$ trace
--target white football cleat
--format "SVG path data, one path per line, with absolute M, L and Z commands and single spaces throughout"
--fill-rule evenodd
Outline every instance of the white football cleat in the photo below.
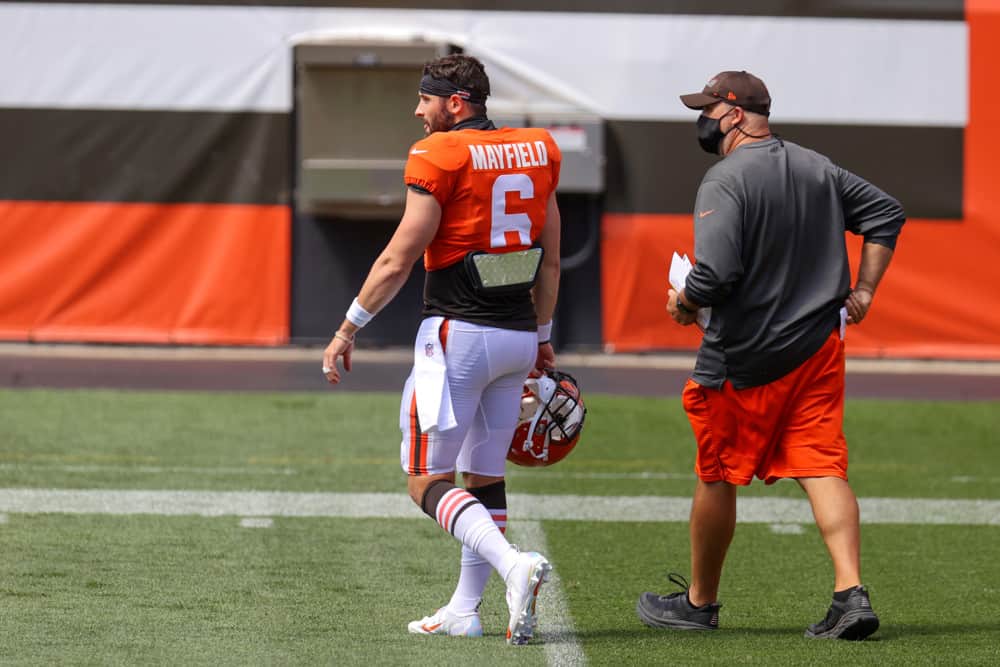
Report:
M 510 613 L 507 635 L 508 644 L 519 645 L 526 644 L 532 637 L 537 623 L 536 608 L 537 597 L 542 584 L 548 581 L 552 567 L 545 557 L 536 552 L 519 553 L 518 560 L 507 577 L 507 601 Z
M 433 615 L 408 623 L 408 631 L 413 634 L 458 636 L 471 637 L 483 637 L 483 630 L 478 612 L 464 615 L 453 614 L 448 611 L 446 607 L 441 607 Z

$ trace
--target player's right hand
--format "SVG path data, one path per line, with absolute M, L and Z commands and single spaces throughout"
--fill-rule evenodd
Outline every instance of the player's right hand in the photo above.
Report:
M 350 372 L 352 367 L 351 356 L 353 349 L 353 338 L 348 338 L 342 335 L 335 335 L 325 350 L 323 357 L 323 365 L 322 370 L 329 383 L 334 384 L 338 384 L 341 380 L 341 376 L 337 366 L 337 359 L 342 358 L 343 367 L 345 371 Z
M 555 369 L 555 357 L 554 348 L 550 342 L 538 345 L 538 353 L 535 365 L 535 369 L 528 377 L 540 377 L 541 371 L 547 368 L 551 369 Z

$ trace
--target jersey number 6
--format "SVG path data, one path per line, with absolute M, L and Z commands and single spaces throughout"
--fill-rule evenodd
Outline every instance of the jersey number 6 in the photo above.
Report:
M 505 247 L 513 245 L 530 246 L 531 220 L 526 213 L 509 214 L 506 209 L 506 196 L 508 192 L 517 192 L 522 200 L 534 198 L 534 183 L 528 175 L 521 173 L 500 175 L 495 181 L 492 190 L 491 235 L 490 244 L 492 248 Z

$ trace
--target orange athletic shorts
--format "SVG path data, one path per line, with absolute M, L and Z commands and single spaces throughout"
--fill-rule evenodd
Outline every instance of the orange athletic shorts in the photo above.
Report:
M 683 405 L 693 429 L 698 448 L 695 469 L 699 479 L 706 482 L 724 481 L 735 485 L 748 485 L 755 476 L 769 484 L 783 478 L 832 477 L 847 479 L 847 447 L 842 428 L 844 385 L 844 344 L 836 330 L 818 352 L 792 372 L 766 385 L 737 390 L 727 381 L 720 390 L 703 387 L 689 378 L 683 392 Z

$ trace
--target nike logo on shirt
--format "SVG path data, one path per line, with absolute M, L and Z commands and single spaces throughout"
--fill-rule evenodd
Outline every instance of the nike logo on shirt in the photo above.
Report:
M 715 212 L 714 208 L 708 210 L 699 212 L 698 215 L 699 218 L 703 218 Z

